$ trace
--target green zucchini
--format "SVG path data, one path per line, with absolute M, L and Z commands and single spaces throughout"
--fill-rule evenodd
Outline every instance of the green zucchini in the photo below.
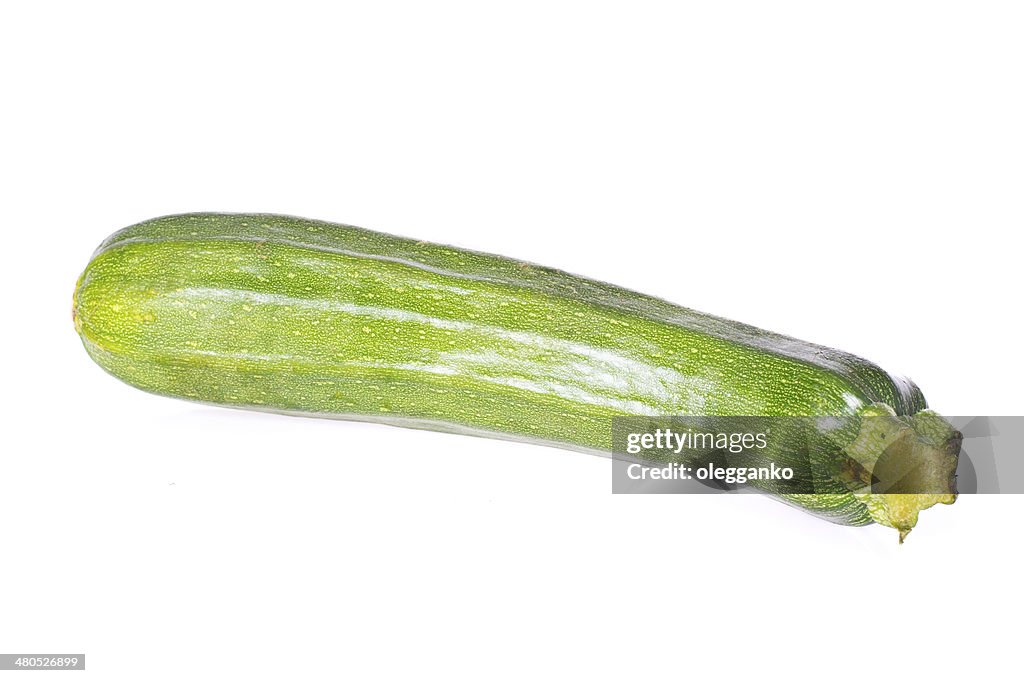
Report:
M 120 230 L 102 243 L 78 281 L 74 297 L 74 323 L 89 354 L 104 369 L 129 384 L 157 394 L 241 408 L 383 422 L 439 430 L 466 432 L 600 451 L 611 448 L 611 417 L 618 415 L 884 416 L 894 427 L 889 435 L 911 435 L 930 446 L 928 461 L 950 481 L 948 489 L 932 494 L 878 494 L 846 491 L 788 496 L 788 502 L 843 524 L 884 523 L 907 535 L 922 508 L 955 501 L 956 433 L 930 410 L 917 386 L 855 356 L 694 311 L 618 287 L 515 260 L 318 221 L 262 214 L 187 214 L 154 219 Z M 871 462 L 890 442 L 863 448 L 863 461 Z

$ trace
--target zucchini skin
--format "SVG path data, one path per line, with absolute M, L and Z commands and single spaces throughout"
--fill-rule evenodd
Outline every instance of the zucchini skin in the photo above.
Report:
M 234 407 L 388 422 L 431 429 L 474 432 L 590 450 L 609 451 L 613 415 L 853 415 L 871 405 L 884 404 L 896 415 L 915 415 L 927 405 L 916 385 L 856 356 L 705 314 L 618 287 L 528 263 L 324 222 L 277 215 L 204 213 L 161 217 L 120 230 L 102 243 L 79 280 L 74 301 L 74 322 L 88 353 L 104 369 L 129 384 L 152 393 Z M 861 500 L 848 493 L 793 496 L 788 501 L 833 521 L 858 525 L 873 521 Z

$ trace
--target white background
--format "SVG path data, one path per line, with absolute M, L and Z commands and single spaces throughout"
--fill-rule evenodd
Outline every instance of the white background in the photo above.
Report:
M 694 676 L 859 679 L 875 675 L 989 679 L 1016 663 L 1019 650 L 1021 498 L 964 496 L 955 506 L 929 510 L 902 548 L 890 528 L 841 528 L 759 497 L 611 496 L 608 460 L 540 447 L 360 424 L 270 416 L 203 407 L 139 393 L 103 373 L 84 353 L 69 319 L 72 286 L 96 245 L 116 228 L 161 214 L 199 210 L 279 212 L 329 220 L 514 256 L 621 284 L 694 307 L 860 354 L 918 381 L 934 407 L 948 414 L 1020 414 L 1020 230 L 1024 224 L 1024 17 L 1018 3 L 963 2 L 453 3 L 36 3 L 0 10 L 3 381 L 4 446 L 0 469 L 0 652 L 87 652 L 87 672 L 35 674 L 41 680 L 668 680 Z

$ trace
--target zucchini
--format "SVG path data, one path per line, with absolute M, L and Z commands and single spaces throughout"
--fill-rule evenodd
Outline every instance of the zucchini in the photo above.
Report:
M 156 394 L 234 407 L 379 422 L 516 439 L 605 452 L 611 448 L 611 417 L 618 415 L 876 416 L 892 422 L 887 442 L 872 444 L 867 434 L 858 437 L 859 460 L 869 464 L 898 437 L 911 436 L 948 487 L 932 494 L 849 492 L 783 495 L 787 501 L 835 522 L 856 525 L 878 522 L 899 529 L 901 542 L 923 508 L 954 501 L 958 434 L 927 407 L 919 387 L 855 356 L 691 310 L 649 296 L 533 264 L 331 223 L 274 215 L 204 213 L 159 217 L 118 231 L 101 244 L 78 281 L 74 297 L 74 324 L 90 356 L 105 370 L 131 385 Z

